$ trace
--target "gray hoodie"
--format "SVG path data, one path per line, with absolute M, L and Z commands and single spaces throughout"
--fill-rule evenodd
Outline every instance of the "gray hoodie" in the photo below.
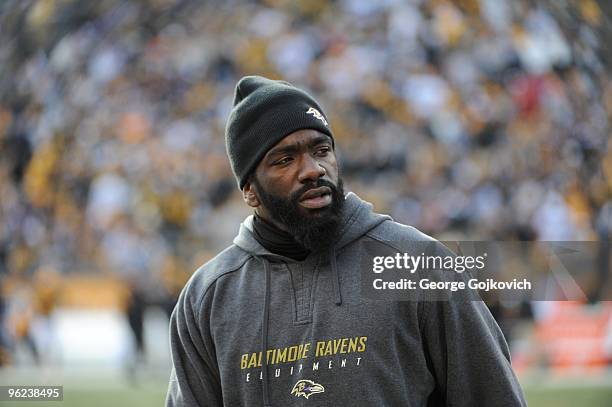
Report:
M 370 204 L 349 192 L 346 201 L 343 226 L 337 243 L 326 253 L 313 253 L 300 262 L 268 252 L 252 236 L 252 216 L 246 219 L 232 245 L 196 271 L 181 294 L 170 322 L 172 368 L 166 406 L 494 406 L 526 406 L 520 386 L 511 368 L 508 347 L 498 326 L 483 302 L 458 299 L 448 301 L 370 301 L 361 296 L 359 265 L 360 243 L 374 241 L 408 252 L 415 243 L 434 240 L 415 229 L 392 221 L 390 217 L 374 213 Z

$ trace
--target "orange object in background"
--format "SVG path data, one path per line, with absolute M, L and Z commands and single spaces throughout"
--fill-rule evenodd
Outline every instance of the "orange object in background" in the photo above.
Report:
M 590 305 L 570 301 L 554 303 L 554 308 L 546 317 L 536 323 L 536 331 L 537 339 L 551 368 L 560 372 L 570 369 L 598 370 L 606 367 L 609 361 L 609 355 L 606 349 L 606 339 L 612 316 L 612 302 L 606 302 Z
M 125 283 L 118 279 L 105 276 L 91 276 L 74 276 L 66 279 L 61 298 L 61 305 L 65 307 L 76 308 L 89 308 L 108 309 L 112 308 L 121 310 L 125 309 L 127 300 L 129 297 L 129 291 Z

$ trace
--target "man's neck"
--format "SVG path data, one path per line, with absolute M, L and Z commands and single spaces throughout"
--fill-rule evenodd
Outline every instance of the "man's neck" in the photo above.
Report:
M 297 242 L 289 232 L 278 227 L 277 225 L 262 217 L 255 213 L 253 222 L 254 236 L 257 241 L 270 252 L 301 261 L 307 257 L 310 251 Z
M 254 217 L 267 223 L 271 225 L 277 229 L 284 232 L 289 233 L 288 227 L 281 222 L 274 219 L 273 218 L 266 209 L 260 206 L 255 209 L 254 213 Z

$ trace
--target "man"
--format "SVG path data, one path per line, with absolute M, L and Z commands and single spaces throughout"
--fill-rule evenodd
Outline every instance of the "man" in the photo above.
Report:
M 508 348 L 498 327 L 482 301 L 369 301 L 361 295 L 359 263 L 361 245 L 368 240 L 409 252 L 415 242 L 436 242 L 413 228 L 395 223 L 387 216 L 373 213 L 371 205 L 351 193 L 345 196 L 338 169 L 333 135 L 322 109 L 310 95 L 284 82 L 248 75 L 236 85 L 234 104 L 225 132 L 229 159 L 246 203 L 255 210 L 243 223 L 232 245 L 196 271 L 181 294 L 171 320 L 170 332 L 173 365 L 166 406 L 286 406 L 291 405 L 334 406 L 525 406 L 522 392 L 510 365 Z

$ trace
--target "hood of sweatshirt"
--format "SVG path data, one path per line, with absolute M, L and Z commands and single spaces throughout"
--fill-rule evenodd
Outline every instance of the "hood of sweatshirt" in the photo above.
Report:
M 359 198 L 356 194 L 350 192 L 346 194 L 341 228 L 335 243 L 329 249 L 337 252 L 348 244 L 358 239 L 385 220 L 391 220 L 391 217 L 373 212 L 373 208 L 372 204 Z M 288 262 L 296 262 L 296 260 L 272 253 L 262 246 L 255 238 L 253 234 L 253 214 L 245 219 L 240 226 L 239 233 L 232 242 L 244 250 L 256 256 L 265 256 L 270 259 L 274 258 Z M 320 255 L 320 253 L 313 253 L 309 256 L 315 256 Z

